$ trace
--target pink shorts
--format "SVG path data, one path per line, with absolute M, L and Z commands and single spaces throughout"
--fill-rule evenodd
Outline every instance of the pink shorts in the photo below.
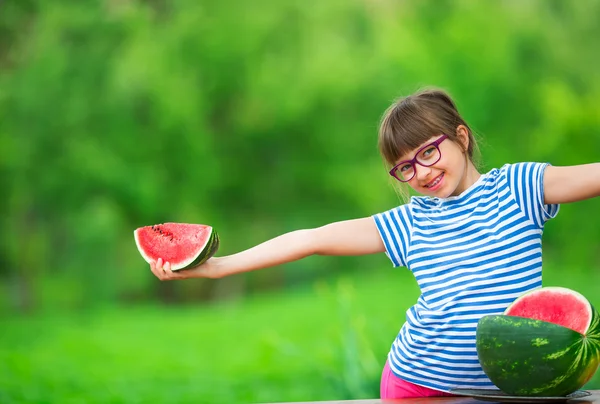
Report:
M 452 394 L 436 390 L 431 389 L 405 381 L 394 375 L 389 366 L 388 362 L 386 361 L 382 374 L 380 389 L 381 399 L 396 399 L 403 398 L 426 397 L 449 397 L 453 396 Z

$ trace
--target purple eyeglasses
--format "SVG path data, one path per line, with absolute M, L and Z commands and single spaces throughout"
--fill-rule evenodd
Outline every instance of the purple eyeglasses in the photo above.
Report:
M 443 134 L 440 138 L 433 142 L 424 146 L 417 151 L 412 159 L 403 161 L 394 166 L 389 172 L 390 175 L 402 182 L 409 182 L 416 174 L 416 164 L 426 167 L 432 166 L 441 159 L 441 153 L 439 146 L 448 136 Z

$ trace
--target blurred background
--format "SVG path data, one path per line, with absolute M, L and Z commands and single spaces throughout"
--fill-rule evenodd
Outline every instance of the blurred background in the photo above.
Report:
M 285 232 L 378 213 L 400 204 L 376 148 L 378 120 L 392 100 L 429 85 L 444 88 L 453 95 L 462 114 L 480 138 L 483 171 L 518 161 L 546 161 L 560 166 L 598 161 L 600 146 L 600 2 L 595 0 L 417 1 L 365 0 L 291 1 L 93 0 L 84 1 L 0 0 L 0 177 L 4 190 L 0 205 L 0 403 L 273 402 L 377 397 L 380 372 L 390 345 L 419 293 L 411 274 L 405 268 L 393 269 L 384 255 L 361 257 L 313 257 L 291 264 L 223 279 L 162 283 L 153 277 L 134 245 L 134 228 L 168 221 L 211 224 L 221 236 L 220 255 L 233 253 Z M 560 214 L 545 227 L 544 284 L 570 287 L 583 293 L 600 309 L 600 199 L 562 206 Z M 599 374 L 585 387 L 600 389 Z

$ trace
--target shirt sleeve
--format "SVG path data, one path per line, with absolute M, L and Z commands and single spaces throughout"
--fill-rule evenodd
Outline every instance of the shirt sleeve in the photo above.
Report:
M 394 267 L 407 266 L 407 253 L 410 242 L 410 236 L 412 228 L 412 218 L 410 212 L 410 205 L 402 205 L 388 211 L 374 215 L 373 217 L 385 247 L 387 256 L 391 260 Z
M 509 188 L 522 212 L 542 230 L 546 221 L 556 216 L 560 207 L 558 204 L 544 204 L 544 173 L 548 163 L 530 163 L 524 163 L 510 164 L 505 166 Z

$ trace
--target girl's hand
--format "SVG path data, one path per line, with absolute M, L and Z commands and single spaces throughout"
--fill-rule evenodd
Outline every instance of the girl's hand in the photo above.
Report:
M 171 271 L 171 266 L 169 262 L 164 262 L 160 257 L 157 261 L 150 264 L 150 269 L 155 276 L 162 281 L 187 279 L 194 278 L 216 278 L 214 267 L 212 263 L 214 258 L 209 259 L 208 261 L 201 265 L 188 269 L 176 271 Z

